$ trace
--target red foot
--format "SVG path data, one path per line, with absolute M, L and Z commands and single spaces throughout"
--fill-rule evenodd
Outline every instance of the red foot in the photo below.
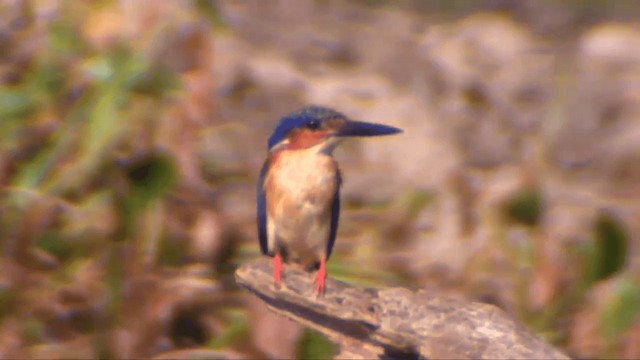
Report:
M 279 252 L 274 255 L 273 262 L 273 272 L 274 282 L 277 287 L 280 287 L 281 283 L 282 273 L 282 258 Z
M 323 294 L 325 289 L 325 283 L 327 271 L 326 270 L 326 261 L 324 257 L 322 257 L 320 261 L 320 266 L 317 272 L 316 276 L 315 285 L 316 295 L 318 296 Z

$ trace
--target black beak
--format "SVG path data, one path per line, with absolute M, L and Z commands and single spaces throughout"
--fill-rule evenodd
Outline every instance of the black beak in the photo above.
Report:
M 389 135 L 396 134 L 402 132 L 402 130 L 391 126 L 373 123 L 364 122 L 360 121 L 355 121 L 349 120 L 339 129 L 336 135 L 341 137 L 362 136 L 376 136 Z

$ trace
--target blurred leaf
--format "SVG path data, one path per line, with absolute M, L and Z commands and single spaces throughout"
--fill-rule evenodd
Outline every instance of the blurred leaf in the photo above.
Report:
M 65 215 L 65 225 L 62 232 L 66 237 L 75 238 L 89 238 L 86 242 L 94 242 L 99 239 L 105 237 L 114 225 L 114 219 L 112 219 L 113 193 L 110 189 L 105 190 L 99 190 L 89 194 L 75 205 L 69 208 Z
M 99 82 L 106 82 L 109 78 L 113 76 L 113 69 L 108 58 L 106 57 L 95 57 L 85 62 L 82 67 L 84 72 L 88 75 L 95 80 Z
M 536 260 L 535 243 L 535 236 L 525 231 L 513 235 L 519 237 L 518 239 L 512 242 L 512 254 L 516 256 L 515 262 L 519 267 L 528 268 L 533 267 Z
M 306 329 L 300 339 L 298 344 L 297 357 L 299 359 L 328 359 L 333 357 L 337 352 L 336 346 L 322 334 L 314 330 Z
M 52 166 L 55 161 L 57 152 L 52 149 L 53 146 L 45 146 L 32 160 L 25 164 L 17 171 L 16 175 L 12 181 L 15 187 L 22 188 L 34 188 L 40 185 L 40 184 L 48 174 Z
M 624 267 L 627 255 L 627 244 L 628 240 L 626 232 L 622 224 L 611 216 L 606 214 L 599 217 L 596 222 L 595 229 L 596 242 L 595 255 L 596 256 L 594 265 L 593 280 L 595 281 L 606 278 L 617 272 Z
M 27 342 L 31 344 L 41 343 L 44 335 L 44 329 L 45 327 L 41 320 L 34 317 L 30 317 L 24 322 L 22 332 L 23 330 L 23 335 Z
M 511 220 L 527 225 L 533 226 L 538 224 L 542 215 L 543 209 L 543 201 L 538 189 L 533 188 L 529 188 L 520 191 L 514 195 L 511 199 L 509 199 L 505 205 L 505 211 Z
M 47 104 L 60 95 L 65 88 L 68 76 L 67 69 L 60 59 L 44 59 L 39 62 L 33 71 L 29 75 L 26 80 L 27 85 L 31 94 L 37 102 L 40 107 Z
M 598 260 L 598 255 L 596 252 L 596 245 L 592 242 L 583 241 L 578 243 L 571 244 L 569 253 L 570 257 L 576 264 L 580 264 L 581 273 L 579 284 L 575 284 L 581 287 L 589 287 L 594 280 L 597 267 L 596 264 Z
M 94 163 L 96 157 L 100 156 L 106 148 L 114 143 L 116 137 L 124 132 L 126 128 L 120 118 L 117 110 L 122 103 L 123 98 L 126 94 L 120 82 L 114 79 L 112 83 L 106 85 L 97 96 L 96 102 L 87 123 L 88 127 L 83 140 L 83 156 L 79 162 L 89 164 Z M 125 70 L 120 71 L 125 72 Z
M 357 0 L 356 2 L 361 4 L 364 6 L 376 7 L 380 7 L 390 5 L 394 3 L 387 0 Z
M 35 243 L 35 246 L 53 255 L 61 261 L 65 261 L 72 257 L 77 248 L 72 242 L 60 235 L 58 231 L 46 231 L 38 237 Z
M 378 266 L 373 262 L 369 264 L 356 264 L 352 261 L 338 257 L 336 257 L 327 262 L 327 270 L 330 275 L 336 279 L 360 286 L 369 287 L 381 287 L 389 283 L 398 283 L 399 279 L 397 274 L 389 271 Z
M 157 153 L 136 161 L 127 167 L 127 174 L 132 186 L 131 200 L 135 202 L 135 206 L 144 207 L 151 201 L 162 197 L 168 193 L 173 187 L 176 182 L 178 176 L 176 167 L 173 159 L 169 154 Z
M 199 12 L 207 17 L 209 21 L 212 25 L 217 27 L 221 27 L 225 26 L 224 19 L 222 15 L 216 7 L 216 2 L 209 0 L 196 0 L 195 5 Z
M 104 324 L 104 327 L 109 327 L 117 324 L 121 320 L 118 316 L 121 312 L 124 296 L 123 292 L 124 290 L 123 286 L 126 276 L 126 253 L 129 249 L 128 244 L 122 243 L 114 243 L 105 250 L 108 251 L 107 258 L 105 283 L 107 286 L 107 291 L 108 295 L 106 307 L 107 307 L 107 314 L 106 318 L 109 324 Z
M 612 340 L 616 339 L 635 321 L 640 313 L 640 283 L 627 277 L 623 277 L 617 280 L 613 298 L 606 305 L 601 314 L 601 327 L 604 335 Z
M 66 11 L 61 14 L 61 16 L 51 23 L 47 33 L 48 35 L 48 41 L 47 43 L 50 47 L 53 54 L 58 57 L 65 57 L 72 58 L 82 54 L 82 52 L 88 49 L 88 45 L 79 32 L 79 23 L 80 19 L 72 18 L 72 16 L 78 17 L 78 11 Z M 75 2 L 69 2 L 67 10 L 72 10 L 73 5 L 78 6 Z
M 6 135 L 8 135 L 7 128 L 9 126 L 16 127 L 19 123 L 17 122 L 10 122 L 11 119 L 26 117 L 35 109 L 35 104 L 29 90 L 21 87 L 14 88 L 0 87 L 0 128 L 3 142 L 12 139 Z
M 435 199 L 435 195 L 432 191 L 420 190 L 414 190 L 410 195 L 408 205 L 408 212 L 407 217 L 410 219 L 415 219 L 425 207 L 432 203 Z
M 144 227 L 140 226 L 148 216 L 153 216 L 153 212 L 145 213 L 148 209 L 172 189 L 178 178 L 177 169 L 172 157 L 168 154 L 157 152 L 135 160 L 125 165 L 125 169 L 128 181 L 131 185 L 128 195 L 117 203 L 122 226 L 123 237 L 133 236 L 141 240 L 140 245 L 145 249 L 153 249 L 154 254 L 157 250 L 157 237 L 147 237 L 138 232 Z M 176 250 L 171 248 L 172 243 L 160 240 L 162 261 L 178 261 L 182 252 L 173 253 L 169 258 L 166 252 Z M 144 239 L 153 242 L 145 243 Z M 152 220 L 151 226 L 156 226 Z
M 115 359 L 116 357 L 115 349 L 111 347 L 113 342 L 108 335 L 110 334 L 106 331 L 97 331 L 94 336 L 94 340 L 93 342 L 97 359 Z
M 33 188 L 41 185 L 44 180 L 49 178 L 50 174 L 54 169 L 77 145 L 79 134 L 87 116 L 93 106 L 90 92 L 80 100 L 70 111 L 65 118 L 65 120 L 61 127 L 53 136 L 52 143 L 43 145 L 38 154 L 27 163 L 22 165 L 18 170 L 12 180 L 12 185 L 18 188 Z M 40 191 L 47 191 L 41 188 Z M 25 121 L 22 122 L 27 125 Z
M 168 91 L 178 88 L 180 81 L 176 73 L 170 70 L 169 68 L 161 66 L 153 66 L 147 71 L 136 78 L 132 85 L 132 91 L 142 94 L 158 98 L 162 98 Z
M 82 274 L 87 271 L 89 271 L 90 267 L 93 265 L 94 259 L 87 257 L 79 257 L 71 257 L 64 262 L 63 261 L 63 266 L 60 267 L 54 272 L 54 276 L 51 278 L 56 285 L 61 286 L 67 286 L 71 284 L 77 280 L 78 274 Z
M 226 309 L 223 314 L 229 322 L 222 333 L 208 342 L 207 346 L 214 349 L 218 349 L 227 348 L 237 344 L 245 344 L 245 343 L 249 336 L 249 329 L 250 331 L 249 321 L 245 310 L 231 309 Z
M 183 261 L 187 258 L 188 252 L 188 246 L 182 242 L 165 236 L 161 239 L 160 243 L 160 247 L 158 255 L 158 262 L 163 265 L 174 266 L 181 265 Z
M 11 313 L 10 310 L 15 297 L 15 293 L 10 286 L 4 284 L 0 284 L 0 320 Z
M 140 57 L 132 55 L 129 49 L 121 46 L 108 55 L 109 62 L 113 75 L 97 87 L 92 97 L 92 104 L 89 108 L 88 117 L 82 134 L 78 135 L 80 143 L 79 152 L 79 158 L 72 163 L 59 174 L 51 179 L 47 184 L 46 189 L 53 193 L 59 193 L 83 187 L 93 177 L 108 158 L 107 153 L 117 146 L 119 142 L 126 136 L 130 121 L 121 110 L 129 99 L 131 80 L 143 72 L 147 65 Z

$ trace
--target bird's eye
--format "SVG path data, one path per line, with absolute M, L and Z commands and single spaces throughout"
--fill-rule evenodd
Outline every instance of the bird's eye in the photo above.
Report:
M 313 130 L 317 130 L 320 126 L 320 122 L 316 120 L 312 120 L 308 122 L 307 121 L 306 126 L 307 128 Z

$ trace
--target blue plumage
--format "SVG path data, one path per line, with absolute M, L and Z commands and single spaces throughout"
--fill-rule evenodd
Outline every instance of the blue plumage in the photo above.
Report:
M 266 196 L 264 186 L 264 182 L 268 169 L 268 161 L 265 161 L 261 169 L 257 186 L 257 219 L 258 229 L 260 248 L 262 253 L 266 255 L 273 255 L 269 251 L 268 246 L 267 229 Z
M 268 144 L 268 149 L 272 149 L 277 144 L 286 138 L 290 131 L 294 129 L 303 127 L 311 121 L 321 121 L 332 118 L 342 118 L 347 119 L 344 115 L 332 109 L 318 106 L 311 106 L 290 114 L 282 118 L 269 139 Z
M 340 197 L 341 175 L 339 170 L 336 175 L 336 184 L 337 184 L 333 199 L 333 203 L 331 213 L 331 224 L 330 228 L 329 237 L 326 249 L 326 259 L 329 260 L 335 241 L 338 227 L 339 223 L 340 211 Z

